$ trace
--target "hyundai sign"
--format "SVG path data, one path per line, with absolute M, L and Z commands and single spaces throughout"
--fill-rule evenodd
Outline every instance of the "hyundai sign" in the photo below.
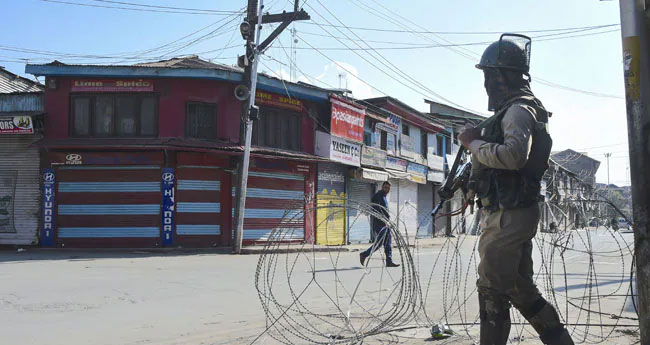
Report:
M 41 246 L 46 247 L 54 247 L 54 239 L 55 223 L 54 219 L 55 201 L 55 174 L 54 169 L 49 168 L 43 170 L 42 179 L 43 177 L 42 213 Z
M 174 213 L 174 206 L 175 202 L 174 195 L 174 189 L 175 177 L 173 168 L 164 168 L 162 174 L 162 246 L 168 246 L 173 245 Z

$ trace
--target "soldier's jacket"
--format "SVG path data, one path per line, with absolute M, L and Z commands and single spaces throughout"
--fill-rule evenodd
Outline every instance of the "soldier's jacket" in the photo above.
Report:
M 504 135 L 504 144 L 490 143 L 480 139 L 472 141 L 468 148 L 472 154 L 472 174 L 474 179 L 480 175 L 480 171 L 487 168 L 510 170 L 517 170 L 522 168 L 527 162 L 532 143 L 532 134 L 536 124 L 535 111 L 527 105 L 516 103 L 511 105 L 504 115 L 501 123 Z

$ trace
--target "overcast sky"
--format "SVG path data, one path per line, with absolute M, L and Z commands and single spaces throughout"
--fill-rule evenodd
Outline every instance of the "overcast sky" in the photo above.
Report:
M 427 110 L 424 98 L 457 105 L 487 114 L 487 98 L 483 88 L 482 73 L 473 67 L 488 42 L 499 39 L 497 32 L 525 32 L 533 37 L 531 71 L 534 92 L 554 114 L 550 122 L 555 150 L 571 149 L 588 152 L 593 158 L 603 161 L 596 178 L 600 182 L 607 182 L 607 166 L 604 154 L 611 151 L 610 181 L 620 185 L 628 184 L 627 135 L 623 83 L 618 1 L 589 0 L 505 1 L 357 0 L 307 0 L 304 7 L 313 20 L 295 24 L 297 79 L 325 86 L 347 86 L 357 98 L 391 95 L 420 110 Z M 56 59 L 69 63 L 130 63 L 198 53 L 203 58 L 227 64 L 235 64 L 237 55 L 243 52 L 242 39 L 238 32 L 239 16 L 230 12 L 242 9 L 246 5 L 244 0 L 215 1 L 91 0 L 22 0 L 0 2 L 4 25 L 0 46 L 0 64 L 13 72 L 24 75 L 24 58 L 31 63 L 44 63 Z M 290 78 L 291 34 L 287 30 L 267 52 L 259 69 L 268 73 Z M 267 0 L 265 10 L 272 12 L 293 9 L 287 0 Z M 189 11 L 160 6 L 197 9 Z M 268 35 L 272 28 L 265 27 L 263 34 Z M 132 6 L 127 3 L 160 7 Z M 571 28 L 575 30 L 546 31 Z M 90 6 L 72 5 L 79 2 Z

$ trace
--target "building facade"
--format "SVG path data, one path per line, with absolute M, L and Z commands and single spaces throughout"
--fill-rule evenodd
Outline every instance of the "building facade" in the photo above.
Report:
M 0 67 L 0 151 L 2 155 L 0 162 L 0 245 L 34 245 L 38 243 L 38 229 L 41 217 L 40 210 L 40 167 L 39 150 L 31 145 L 41 139 L 43 131 L 44 107 L 43 85 L 38 82 L 18 76 Z
M 240 140 L 241 101 L 235 97 L 234 88 L 241 83 L 242 73 L 239 69 L 205 62 L 195 57 L 131 66 L 75 66 L 58 63 L 26 66 L 27 73 L 46 77 L 45 108 L 50 115 L 45 124 L 45 138 L 36 144 L 41 150 L 43 185 L 43 212 L 53 215 L 42 223 L 40 244 L 44 246 L 77 247 L 227 246 L 232 244 L 235 183 L 238 172 L 238 162 L 243 150 Z M 327 109 L 329 93 L 321 89 L 289 83 L 261 75 L 255 101 L 260 107 L 260 119 L 254 123 L 244 229 L 244 244 L 266 241 L 275 229 L 275 239 L 310 243 L 314 241 L 314 197 L 317 180 L 317 163 L 323 160 L 314 155 L 316 122 Z

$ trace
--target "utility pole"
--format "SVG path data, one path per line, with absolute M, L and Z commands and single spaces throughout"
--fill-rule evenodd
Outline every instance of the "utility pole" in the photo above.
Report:
M 609 190 L 610 180 L 610 169 L 609 160 L 612 154 L 613 153 L 605 153 L 605 156 L 607 160 L 607 187 Z
M 297 31 L 294 25 L 290 30 L 292 38 L 291 39 L 291 54 L 290 69 L 291 67 L 290 74 L 290 81 L 292 82 L 296 82 L 297 80 L 297 51 L 296 46 L 298 42 L 297 35 Z
M 246 42 L 246 55 L 238 57 L 238 65 L 244 69 L 243 78 L 243 84 L 235 88 L 235 96 L 242 101 L 242 108 L 241 121 L 243 129 L 240 133 L 240 138 L 244 138 L 244 153 L 238 168 L 238 174 L 236 190 L 236 198 L 234 226 L 235 235 L 233 245 L 233 251 L 237 254 L 241 253 L 243 237 L 244 216 L 250 155 L 250 151 L 253 121 L 259 119 L 259 111 L 255 104 L 255 97 L 257 82 L 257 74 L 258 58 L 277 36 L 295 20 L 306 20 L 311 18 L 304 10 L 298 10 L 298 0 L 295 0 L 293 12 L 284 12 L 280 14 L 268 14 L 262 15 L 263 5 L 263 0 L 248 0 L 247 18 L 240 26 L 240 31 Z M 282 23 L 260 44 L 260 32 L 263 23 Z
M 648 38 L 648 22 L 646 10 L 646 2 L 641 0 L 619 0 L 620 7 L 624 77 L 626 92 L 626 104 L 630 157 L 635 245 L 636 275 L 638 298 L 638 308 L 641 344 L 650 344 L 650 211 L 650 153 L 648 149 L 650 117 L 649 108 L 650 93 L 649 64 L 650 54 Z
M 452 217 L 450 214 L 453 209 L 454 205 L 453 204 L 453 194 L 452 196 L 447 203 L 447 208 L 445 209 L 448 214 L 446 217 L 446 237 L 453 237 L 453 230 Z M 450 147 L 451 156 L 455 157 L 454 152 L 454 133 L 455 129 L 452 124 L 451 130 L 451 134 Z
M 606 191 L 607 199 L 609 200 L 611 199 L 610 188 L 610 169 L 609 160 L 611 156 L 611 153 L 605 153 L 605 156 L 607 160 L 607 182 Z M 609 217 L 610 216 L 609 211 L 607 217 Z

